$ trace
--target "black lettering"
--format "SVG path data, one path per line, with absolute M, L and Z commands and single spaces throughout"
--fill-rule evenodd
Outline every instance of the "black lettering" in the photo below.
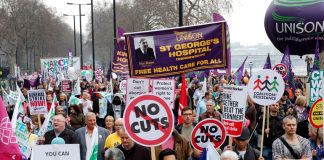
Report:
M 148 111 L 150 114 L 151 115 L 155 115 L 159 113 L 159 106 L 155 103 L 153 103 L 148 106 Z
M 209 130 L 211 133 L 216 133 L 218 129 L 218 127 L 216 126 L 211 126 Z
M 162 119 L 161 117 L 161 122 L 163 126 L 161 127 L 164 129 L 169 127 L 168 117 L 167 119 L 167 117 L 163 117 Z
M 132 132 L 137 133 L 141 132 L 140 131 L 140 130 L 135 128 L 137 125 L 138 127 L 138 122 L 135 122 L 131 124 L 131 128 Z
M 159 118 L 156 118 L 151 120 L 153 123 L 156 131 L 157 129 L 158 131 L 158 126 Z
M 147 116 L 146 109 L 145 110 L 145 105 L 142 105 L 141 108 L 143 109 L 141 109 L 137 106 L 134 107 L 136 118 L 140 117 L 140 114 L 144 116 Z
M 142 130 L 145 132 L 147 132 L 151 130 L 150 120 L 146 120 L 144 121 L 140 121 L 140 125 Z M 146 127 L 144 123 L 146 122 Z

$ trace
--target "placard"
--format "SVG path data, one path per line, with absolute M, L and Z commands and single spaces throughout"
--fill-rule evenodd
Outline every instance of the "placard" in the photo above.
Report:
M 39 90 L 29 90 L 28 93 L 28 99 L 30 111 L 31 116 L 32 115 L 43 114 L 47 114 L 48 112 L 47 108 L 46 97 L 45 90 L 41 89 Z
M 53 144 L 49 145 L 37 145 L 33 146 L 32 153 L 32 160 L 80 160 L 80 151 L 79 144 Z
M 146 146 L 157 146 L 166 142 L 169 138 L 173 131 L 174 125 L 173 113 L 171 109 L 165 101 L 161 98 L 154 95 L 146 94 L 137 97 L 130 102 L 126 109 L 124 113 L 124 122 L 125 130 L 130 137 L 137 143 Z
M 249 81 L 248 86 L 248 93 L 249 95 L 255 103 L 262 105 L 270 105 L 276 103 L 282 96 L 284 91 L 285 85 L 285 84 L 281 75 L 275 71 L 269 69 L 265 69 L 253 74 L 253 75 Z
M 159 96 L 163 98 L 167 103 L 172 110 L 174 108 L 175 92 L 175 80 L 171 79 L 154 79 L 152 80 L 153 90 L 152 88 L 153 95 Z
M 322 78 L 320 78 L 324 76 L 324 70 L 317 70 L 312 72 L 310 78 L 310 91 L 309 106 L 312 106 L 315 101 L 322 97 L 321 94 L 322 92 L 323 94 L 322 82 Z
M 138 96 L 145 94 L 147 94 L 149 91 L 150 81 L 149 79 L 135 78 L 128 78 L 127 80 L 126 97 L 126 105 L 133 99 Z
M 224 126 L 219 120 L 210 118 L 201 121 L 195 126 L 191 134 L 191 143 L 194 148 L 201 151 L 205 148 L 207 148 L 208 142 L 210 142 L 213 144 L 214 148 L 217 148 L 223 144 L 225 140 L 226 136 L 226 131 Z
M 72 81 L 70 80 L 62 80 L 61 83 L 61 91 L 65 93 L 71 93 L 72 91 L 73 86 L 72 85 Z
M 316 128 L 321 128 L 323 125 L 323 101 L 321 97 L 320 99 L 319 99 L 314 103 L 313 104 L 310 110 L 309 115 L 309 120 L 311 125 Z
M 224 104 L 223 109 L 222 119 L 223 123 L 226 128 L 227 134 L 228 135 L 232 137 L 236 137 L 240 136 L 242 131 L 243 127 L 244 118 L 246 105 L 247 95 L 247 90 L 246 86 L 235 86 L 225 85 L 224 87 L 223 85 L 223 90 L 222 99 Z
M 278 63 L 280 64 L 276 64 L 273 68 L 273 70 L 274 70 L 280 74 L 281 74 L 283 78 L 285 78 L 287 74 L 287 72 L 288 70 L 286 65 L 282 63 Z

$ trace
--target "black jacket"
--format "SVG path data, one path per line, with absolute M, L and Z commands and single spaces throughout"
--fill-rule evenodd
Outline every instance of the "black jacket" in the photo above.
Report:
M 264 146 L 270 147 L 271 149 L 273 141 L 280 137 L 284 134 L 284 131 L 282 127 L 283 116 L 282 118 L 279 114 L 278 116 L 270 116 L 269 119 L 269 129 L 270 127 L 269 138 L 265 133 L 264 140 Z M 257 131 L 260 135 L 262 132 L 262 126 L 263 116 L 261 116 L 258 123 Z M 265 123 L 266 125 L 267 123 L 267 118 Z M 266 127 L 265 128 L 266 130 Z
M 69 129 L 65 128 L 60 134 L 58 137 L 60 137 L 64 139 L 66 145 L 67 144 L 71 144 L 75 143 L 75 140 L 73 136 L 74 133 L 75 132 Z M 51 142 L 55 137 L 56 139 L 56 136 L 54 130 L 49 130 L 51 131 L 46 132 L 44 136 L 45 137 L 45 141 L 44 144 L 51 144 Z
M 248 145 L 247 147 L 246 154 L 245 152 L 244 159 L 242 160 L 257 160 L 259 158 L 260 154 L 260 152 L 258 150 L 254 149 Z M 237 146 L 234 146 L 233 151 L 239 155 L 239 153 L 236 147 Z M 243 159 L 238 159 L 241 160 Z

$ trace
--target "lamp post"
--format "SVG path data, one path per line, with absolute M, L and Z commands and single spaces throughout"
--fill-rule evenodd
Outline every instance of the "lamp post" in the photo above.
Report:
M 93 5 L 93 0 L 91 0 L 91 19 L 92 33 L 92 53 L 93 63 L 92 61 L 93 65 L 93 71 L 95 71 L 95 55 L 94 40 L 94 20 Z M 95 76 L 95 74 L 92 75 Z
M 63 16 L 73 16 L 74 28 L 74 56 L 76 57 L 77 56 L 76 51 L 76 35 L 75 22 L 75 16 L 86 16 L 84 14 L 80 15 L 75 15 L 63 14 Z
M 83 66 L 83 58 L 82 43 L 82 27 L 81 12 L 81 6 L 84 5 L 92 5 L 88 3 L 84 4 L 74 3 L 69 3 L 69 2 L 66 4 L 71 5 L 77 5 L 79 6 L 79 10 L 80 24 L 80 46 L 81 60 L 81 69 Z
M 250 77 L 252 77 L 252 72 L 253 62 L 249 62 L 250 72 Z

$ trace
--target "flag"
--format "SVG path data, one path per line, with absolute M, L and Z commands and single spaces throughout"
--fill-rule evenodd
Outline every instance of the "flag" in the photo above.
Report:
M 317 37 L 315 51 L 314 60 L 313 71 L 319 70 L 320 69 L 319 56 L 320 53 L 319 48 L 318 35 Z
M 234 81 L 235 85 L 241 85 L 242 83 L 242 81 L 241 81 L 244 69 L 244 66 L 246 61 L 248 57 L 249 56 L 247 56 L 241 65 L 234 74 Z
M 213 13 L 213 21 L 216 22 L 221 21 L 225 21 L 224 17 L 217 13 Z
M 203 152 L 200 157 L 199 160 L 218 160 L 220 159 L 220 155 L 219 154 L 212 144 L 212 143 L 209 142 L 207 145 L 207 148 L 204 148 Z
M 270 57 L 269 52 L 265 63 L 263 69 L 272 69 Z
M 117 34 L 118 32 L 117 38 L 121 38 L 125 32 L 125 30 L 121 27 L 117 27 Z
M 19 118 L 18 116 L 21 112 L 23 116 L 24 114 L 22 103 L 21 99 L 18 95 L 18 98 L 17 98 L 13 113 L 11 121 L 11 124 L 13 128 L 13 130 L 15 130 L 18 118 Z
M 31 87 L 36 87 L 40 85 L 40 77 L 38 74 L 36 79 L 29 80 L 29 81 Z
M 81 93 L 80 81 L 79 78 L 78 78 L 73 88 L 72 93 L 74 95 L 80 95 Z
M 181 113 L 183 108 L 187 107 L 188 102 L 187 101 L 186 90 L 186 86 L 185 73 L 183 73 L 182 76 L 182 82 L 180 94 L 179 106 L 178 111 L 178 124 L 181 124 L 183 121 Z
M 0 127 L 1 125 L 0 130 L 0 155 L 1 159 L 12 159 L 21 160 L 22 158 L 22 154 L 20 150 L 18 145 L 16 135 L 15 137 L 14 131 L 12 126 L 3 101 L 1 97 L 0 98 Z
M 50 110 L 48 111 L 50 112 L 48 112 L 43 124 L 42 125 L 38 133 L 37 132 L 38 137 L 42 136 L 49 130 L 53 129 L 53 123 L 49 123 L 52 121 L 52 117 L 54 117 L 55 113 L 55 106 L 56 98 L 56 94 L 54 94 L 53 99 Z
M 19 96 L 21 101 L 23 102 L 27 100 L 25 98 L 24 96 L 21 91 L 21 90 L 16 82 L 16 88 L 18 95 Z
M 285 52 L 281 61 L 281 63 L 285 65 L 287 68 L 287 75 L 284 79 L 285 81 L 289 81 L 288 82 L 289 87 L 293 89 L 294 90 L 296 89 L 294 79 L 294 73 L 292 71 L 291 62 L 289 49 L 288 45 L 285 50 Z

